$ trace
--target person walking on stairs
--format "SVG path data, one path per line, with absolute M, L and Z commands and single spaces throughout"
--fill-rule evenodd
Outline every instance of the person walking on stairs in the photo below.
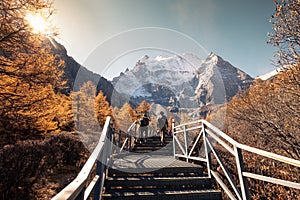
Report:
M 143 116 L 140 120 L 140 135 L 141 141 L 146 142 L 148 135 L 148 126 L 151 120 L 150 119 L 145 112 Z
M 168 125 L 168 121 L 166 116 L 165 116 L 163 111 L 160 112 L 160 118 L 159 116 L 157 125 L 160 133 L 161 141 L 162 145 L 163 144 L 165 140 L 165 135 L 167 131 Z

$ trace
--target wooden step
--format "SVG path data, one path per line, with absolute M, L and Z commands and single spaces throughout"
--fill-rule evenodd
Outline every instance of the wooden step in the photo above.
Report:
M 147 146 L 143 145 L 145 146 L 135 146 L 133 150 L 134 152 L 137 151 L 142 150 L 155 151 L 163 149 L 165 146 Z
M 167 137 L 165 141 L 169 142 L 169 144 L 160 144 L 160 137 L 152 137 L 137 144 L 136 142 L 132 152 L 121 155 L 113 162 L 112 167 L 108 169 L 107 178 L 105 181 L 105 191 L 102 195 L 102 199 L 117 199 L 124 200 L 129 199 L 138 200 L 151 199 L 149 200 L 170 199 L 196 199 L 217 200 L 222 199 L 221 191 L 212 189 L 212 180 L 203 174 L 203 167 L 190 163 L 174 159 L 173 152 L 172 137 Z
M 102 195 L 103 199 L 125 200 L 130 199 L 138 200 L 147 199 L 164 200 L 168 199 L 193 200 L 197 199 L 206 200 L 221 200 L 222 198 L 221 192 L 217 190 L 212 189 L 202 190 L 184 190 L 180 191 L 174 190 L 151 189 L 145 190 L 140 189 L 136 190 L 112 190 Z
M 170 148 L 166 147 L 159 147 L 161 148 L 155 147 L 137 147 L 132 150 L 132 152 L 137 153 L 152 153 L 150 154 L 155 153 L 159 154 L 162 153 L 166 153 L 171 154 L 168 156 L 172 156 L 174 154 L 173 149 L 169 147 Z
M 122 170 L 120 169 L 109 169 L 108 172 L 108 176 L 111 177 L 127 177 L 125 176 L 131 177 L 152 176 L 168 177 L 173 176 L 177 176 L 181 177 L 185 176 L 190 177 L 192 176 L 195 177 L 203 176 L 203 168 L 201 167 L 166 167 L 164 168 L 156 169 L 158 168 L 137 169 L 130 169 L 130 168 Z
M 161 144 L 160 140 L 159 142 L 155 143 L 157 142 L 153 143 L 153 142 L 140 143 L 136 143 L 135 146 L 136 147 L 163 147 L 167 145 L 173 146 L 173 145 L 169 143 L 163 144 Z
M 109 189 L 120 188 L 124 189 L 125 188 L 160 188 L 177 189 L 179 190 L 185 188 L 185 189 L 189 188 L 206 189 L 210 188 L 212 185 L 211 179 L 206 177 L 160 177 L 148 176 L 145 176 L 141 177 L 108 177 L 105 183 L 105 187 Z
M 162 139 L 158 136 L 153 136 L 155 137 L 141 138 L 138 140 L 145 141 L 147 140 L 149 142 L 160 142 L 161 140 Z M 173 140 L 173 137 L 171 136 L 167 136 L 166 138 L 165 136 L 165 141 L 169 142 Z

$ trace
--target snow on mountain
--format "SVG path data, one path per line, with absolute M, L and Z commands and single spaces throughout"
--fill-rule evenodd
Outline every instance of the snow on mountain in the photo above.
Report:
M 158 85 L 162 87 L 166 87 L 173 91 L 182 90 L 183 83 L 190 81 L 193 77 L 196 69 L 195 66 L 182 56 L 178 55 L 168 56 L 170 55 L 161 55 L 154 58 L 150 58 L 146 55 L 137 62 L 135 66 L 132 70 L 126 72 L 121 76 L 114 78 L 112 82 L 115 86 L 115 90 L 133 96 L 142 96 L 140 87 L 150 84 L 154 85 Z
M 216 54 L 211 53 L 202 64 L 198 69 L 197 73 L 198 83 L 196 90 L 196 95 L 200 105 L 205 105 L 210 103 L 217 104 L 221 104 L 228 100 L 232 97 L 239 91 L 248 87 L 249 87 L 253 80 L 249 75 L 237 68 L 233 66 L 228 62 L 224 60 Z
M 134 68 L 113 79 L 112 83 L 117 91 L 126 95 L 130 100 L 137 101 L 144 100 L 161 104 L 166 106 L 170 104 L 170 99 L 175 100 L 180 107 L 191 108 L 214 104 L 221 104 L 235 95 L 238 91 L 248 87 L 252 83 L 253 79 L 244 72 L 236 68 L 216 54 L 212 53 L 204 60 L 199 59 L 197 56 L 191 53 L 186 53 L 181 55 L 160 55 L 155 58 L 151 58 L 147 55 L 142 57 L 136 64 Z
M 257 77 L 256 79 L 267 80 L 277 75 L 280 71 L 280 69 L 276 69 L 272 71 L 263 75 Z

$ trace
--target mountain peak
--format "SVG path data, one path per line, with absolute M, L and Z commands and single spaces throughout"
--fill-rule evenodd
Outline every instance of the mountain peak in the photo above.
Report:
M 218 61 L 222 58 L 213 52 L 212 51 L 206 59 L 206 61 L 210 61 L 216 64 L 218 63 Z
M 149 56 L 148 55 L 144 55 L 140 60 L 142 62 L 144 62 L 149 59 Z
M 168 54 L 159 55 L 154 58 L 140 59 L 137 64 L 133 69 L 128 71 L 122 76 L 113 79 L 113 83 L 115 90 L 126 95 L 134 102 L 138 102 L 142 99 L 166 106 L 170 106 L 169 98 L 176 98 L 180 103 L 181 107 L 186 108 L 199 107 L 199 105 L 222 104 L 235 95 L 238 91 L 248 87 L 252 83 L 252 78 L 248 75 L 230 64 L 229 62 L 225 61 L 215 53 L 211 52 L 205 60 L 201 60 L 197 55 L 190 53 L 186 53 L 178 55 L 166 55 Z
M 209 57 L 213 57 L 217 56 L 214 52 L 210 52 Z

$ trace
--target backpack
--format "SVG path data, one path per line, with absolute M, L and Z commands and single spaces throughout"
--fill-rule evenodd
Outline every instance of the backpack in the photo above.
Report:
M 140 126 L 148 126 L 149 124 L 149 120 L 146 118 L 142 118 L 140 121 Z

